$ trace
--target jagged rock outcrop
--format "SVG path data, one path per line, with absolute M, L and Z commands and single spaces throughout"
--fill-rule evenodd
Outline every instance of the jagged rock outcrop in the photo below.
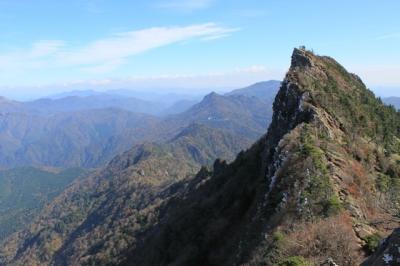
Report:
M 400 228 L 396 228 L 393 232 L 389 237 L 383 240 L 375 253 L 362 264 L 362 266 L 388 266 L 386 265 L 394 266 L 400 264 Z
M 292 261 L 320 264 L 329 261 L 342 265 L 353 265 L 361 262 L 364 255 L 362 248 L 369 233 L 386 232 L 395 225 L 397 208 L 391 204 L 396 197 L 394 193 L 399 172 L 396 163 L 398 157 L 399 115 L 394 109 L 383 105 L 356 75 L 349 73 L 332 58 L 318 56 L 304 49 L 295 49 L 292 56 L 292 64 L 275 99 L 273 119 L 267 134 L 223 170 L 219 169 L 202 180 L 189 185 L 188 192 L 175 197 L 160 209 L 159 223 L 144 233 L 141 244 L 132 249 L 125 263 L 130 265 L 291 265 Z M 384 190 L 393 192 L 384 194 Z

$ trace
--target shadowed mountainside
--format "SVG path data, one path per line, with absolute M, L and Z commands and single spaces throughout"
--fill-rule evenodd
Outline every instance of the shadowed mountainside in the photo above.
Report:
M 37 263 L 41 265 L 53 264 L 60 265 L 72 265 L 88 263 L 103 264 L 111 261 L 117 262 L 123 259 L 122 254 L 126 247 L 136 244 L 136 237 L 155 221 L 156 214 L 155 209 L 169 197 L 169 193 L 157 194 L 166 189 L 174 190 L 175 183 L 194 175 L 200 168 L 202 164 L 211 164 L 216 158 L 220 157 L 232 160 L 240 150 L 250 145 L 247 139 L 222 130 L 209 128 L 203 125 L 192 124 L 176 136 L 164 144 L 146 143 L 135 146 L 130 150 L 114 158 L 105 169 L 101 170 L 82 180 L 76 182 L 45 208 L 41 215 L 32 225 L 9 238 L 1 251 L 2 262 L 28 265 Z

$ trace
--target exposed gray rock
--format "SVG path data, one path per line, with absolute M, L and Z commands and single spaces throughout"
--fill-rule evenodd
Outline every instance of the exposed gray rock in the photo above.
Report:
M 297 67 L 311 67 L 313 66 L 313 62 L 311 58 L 307 55 L 307 51 L 305 49 L 301 48 L 299 49 L 294 49 L 292 56 L 291 66 L 292 68 Z
M 400 265 L 400 228 L 396 228 L 390 236 L 383 241 L 382 242 L 376 252 L 371 256 L 364 262 L 363 261 L 362 266 L 375 266 Z

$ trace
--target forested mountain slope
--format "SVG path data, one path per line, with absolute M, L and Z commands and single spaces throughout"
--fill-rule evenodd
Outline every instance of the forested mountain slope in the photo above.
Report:
M 315 55 L 304 49 L 294 49 L 290 69 L 283 82 L 274 104 L 274 115 L 267 134 L 229 165 L 218 165 L 214 172 L 197 179 L 176 193 L 160 210 L 157 222 L 142 235 L 140 245 L 132 246 L 125 265 L 307 265 L 313 263 L 318 265 L 328 261 L 343 265 L 353 265 L 361 262 L 373 247 L 372 239 L 386 234 L 398 225 L 400 181 L 399 157 L 400 115 L 392 108 L 386 106 L 369 91 L 357 76 L 349 73 L 332 58 Z
M 3 264 L 30 265 L 67 265 L 90 264 L 100 265 L 111 262 L 115 263 L 121 261 L 127 247 L 136 245 L 138 236 L 156 221 L 158 207 L 172 194 L 163 192 L 164 189 L 174 191 L 175 183 L 194 175 L 200 168 L 202 164 L 211 164 L 216 158 L 221 157 L 232 160 L 240 150 L 250 145 L 247 139 L 224 131 L 207 127 L 203 125 L 192 124 L 175 137 L 164 144 L 146 143 L 135 146 L 130 150 L 114 158 L 105 169 L 101 170 L 82 180 L 76 182 L 44 209 L 41 215 L 31 226 L 9 238 L 1 250 L 1 260 Z
M 29 224 L 38 213 L 43 205 L 50 201 L 65 189 L 71 183 L 78 178 L 83 176 L 85 173 L 84 169 L 75 168 L 63 170 L 53 169 L 39 169 L 31 167 L 18 168 L 5 170 L 0 171 L 0 243 L 10 234 L 15 231 L 22 229 L 25 225 Z
M 239 95 L 224 96 L 213 92 L 204 97 L 201 102 L 193 106 L 188 110 L 180 114 L 170 116 L 163 121 L 167 132 L 172 131 L 184 127 L 188 124 L 193 123 L 200 123 L 215 128 L 225 129 L 253 140 L 253 141 L 263 134 L 270 122 L 272 115 L 271 105 L 258 98 Z
M 0 116 L 0 166 L 7 167 L 27 166 L 86 167 L 98 166 L 106 162 L 138 141 L 143 139 L 147 136 L 147 132 L 153 129 L 157 124 L 159 120 L 152 116 L 134 113 L 118 109 L 97 109 L 78 112 L 59 113 L 49 116 L 44 116 L 26 113 L 8 113 Z

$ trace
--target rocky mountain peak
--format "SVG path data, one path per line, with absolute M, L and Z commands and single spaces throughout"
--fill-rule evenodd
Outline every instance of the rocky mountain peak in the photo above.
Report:
M 340 123 L 344 123 L 350 126 L 354 123 L 353 115 L 356 108 L 363 112 L 367 112 L 368 104 L 376 101 L 375 97 L 371 91 L 367 89 L 365 85 L 357 75 L 350 73 L 342 66 L 332 58 L 325 56 L 319 56 L 303 48 L 295 48 L 292 55 L 290 69 L 289 69 L 278 93 L 274 105 L 274 111 L 278 124 L 289 122 L 288 126 L 295 124 L 293 120 L 300 118 L 308 120 L 311 113 L 318 114 L 319 118 L 326 119 L 336 120 Z
M 393 181 L 399 176 L 393 173 L 389 174 L 380 166 L 388 162 L 394 165 L 399 152 L 398 137 L 399 127 L 395 121 L 399 121 L 399 114 L 392 108 L 383 105 L 364 84 L 358 76 L 349 72 L 332 58 L 318 55 L 301 47 L 301 49 L 294 49 L 290 68 L 275 99 L 273 119 L 265 139 L 264 161 L 268 162 L 265 167 L 268 187 L 266 204 L 272 204 L 277 212 L 287 220 L 294 219 L 304 220 L 334 216 L 341 212 L 350 217 L 345 219 L 337 230 L 341 230 L 347 235 L 352 246 L 346 247 L 353 250 L 351 254 L 344 255 L 338 263 L 347 265 L 351 261 L 359 261 L 356 250 L 362 246 L 374 232 L 388 229 L 371 226 L 371 220 L 392 216 L 396 208 L 385 212 L 378 208 L 372 199 L 376 197 L 376 177 L 383 174 Z M 390 149 L 387 159 L 380 160 L 381 152 Z M 374 209 L 374 215 L 370 214 L 366 209 Z M 382 206 L 390 203 L 389 196 L 386 203 L 381 202 Z M 320 227 L 324 227 L 323 223 L 328 223 L 330 218 L 321 223 Z M 394 223 L 387 227 L 393 228 Z
M 247 151 L 241 152 L 233 163 L 227 165 L 219 160 L 214 163 L 214 172 L 206 178 L 192 181 L 188 187 L 189 193 L 183 194 L 167 205 L 162 221 L 131 255 L 126 261 L 127 265 L 167 265 L 291 265 L 295 261 L 303 265 L 313 264 L 318 265 L 356 265 L 364 259 L 363 249 L 378 232 L 387 233 L 387 228 L 393 229 L 397 224 L 384 221 L 396 221 L 396 205 L 392 203 L 399 200 L 396 191 L 400 191 L 400 185 L 395 189 L 400 171 L 396 165 L 400 148 L 394 144 L 400 131 L 400 118 L 394 110 L 382 104 L 364 85 L 358 77 L 348 72 L 332 58 L 317 55 L 302 48 L 293 50 L 292 63 L 275 99 L 273 119 L 267 133 Z M 143 258 L 142 254 L 154 251 L 163 251 L 151 253 L 151 259 Z M 376 190 L 393 191 L 385 195 Z M 393 187 L 384 186 L 390 183 Z
M 220 97 L 222 96 L 217 93 L 213 91 L 214 92 L 212 92 L 208 94 L 204 97 L 204 100 L 208 100 L 215 99 Z
M 215 106 L 219 104 L 221 104 L 221 102 L 225 102 L 226 100 L 227 99 L 223 96 L 215 92 L 212 92 L 206 95 L 205 95 L 201 102 L 200 102 L 194 106 L 196 107 Z
M 314 57 L 312 53 L 304 48 L 294 48 L 291 59 L 291 68 L 300 67 L 311 67 L 314 65 L 313 62 Z

